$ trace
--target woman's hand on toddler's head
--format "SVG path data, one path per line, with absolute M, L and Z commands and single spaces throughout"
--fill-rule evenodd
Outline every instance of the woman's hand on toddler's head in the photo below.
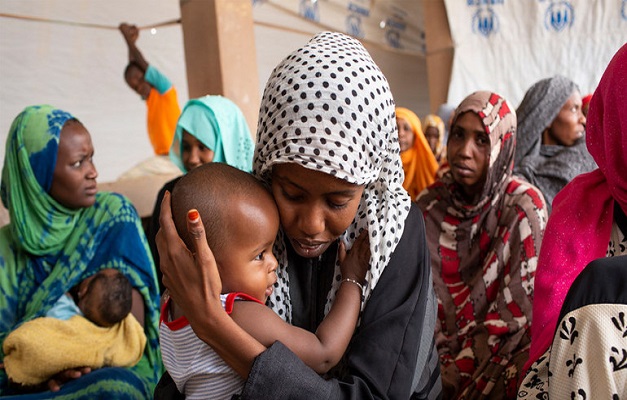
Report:
M 188 318 L 193 327 L 193 314 L 187 311 L 214 306 L 222 310 L 220 296 L 222 285 L 214 256 L 207 242 L 204 225 L 197 211 L 192 209 L 188 214 L 187 221 L 188 233 L 192 239 L 193 249 L 188 249 L 178 234 L 172 218 L 170 193 L 166 192 L 162 201 L 160 217 L 160 228 L 156 238 L 157 245 L 160 256 L 160 268 L 163 274 L 163 283 L 172 299 Z M 185 296 L 187 292 L 195 293 L 195 296 Z

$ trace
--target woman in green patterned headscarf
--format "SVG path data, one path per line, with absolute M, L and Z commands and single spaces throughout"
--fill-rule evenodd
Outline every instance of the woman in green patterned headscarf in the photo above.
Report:
M 0 192 L 2 202 L 9 211 L 11 222 L 0 230 L 0 343 L 4 343 L 5 337 L 22 323 L 45 315 L 64 294 L 84 279 L 105 268 L 117 268 L 131 281 L 134 291 L 132 312 L 144 326 L 147 339 L 143 359 L 133 368 L 103 368 L 86 374 L 76 373 L 80 377 L 64 383 L 59 391 L 30 394 L 28 398 L 108 398 L 141 399 L 151 397 L 153 388 L 162 370 L 158 346 L 158 293 L 154 267 L 136 210 L 123 196 L 112 193 L 97 193 L 96 181 L 97 173 L 92 160 L 93 148 L 89 134 L 82 124 L 67 112 L 45 105 L 28 107 L 14 119 L 8 135 Z M 5 371 L 0 369 L 0 396 L 9 395 L 19 396 L 20 392 L 10 386 Z M 4 352 L 0 348 L 0 358 L 4 358 Z

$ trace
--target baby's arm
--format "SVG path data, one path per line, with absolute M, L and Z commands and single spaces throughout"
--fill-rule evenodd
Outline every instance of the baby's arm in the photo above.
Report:
M 325 373 L 339 362 L 349 343 L 354 331 L 360 311 L 362 293 L 359 285 L 345 280 L 338 290 L 333 304 L 329 312 L 318 328 L 315 334 L 303 329 L 287 324 L 271 309 L 255 302 L 241 301 L 236 302 L 231 316 L 242 328 L 265 346 L 270 346 L 276 341 L 280 341 L 285 345 L 310 367 L 320 374 Z M 369 263 L 370 253 L 367 232 L 364 231 L 356 241 L 350 252 L 346 254 L 343 244 L 340 244 L 340 254 L 342 278 L 354 280 L 360 283 L 364 282 Z

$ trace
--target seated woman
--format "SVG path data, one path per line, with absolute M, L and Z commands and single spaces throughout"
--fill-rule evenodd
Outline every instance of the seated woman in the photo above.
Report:
M 518 122 L 517 140 L 514 164 L 514 174 L 521 176 L 540 189 L 544 196 L 550 215 L 553 198 L 562 188 L 576 176 L 582 173 L 591 171 L 597 166 L 585 147 L 585 135 L 586 119 L 582 112 L 582 101 L 580 92 L 575 83 L 560 75 L 537 82 L 530 88 L 516 111 Z
M 515 143 L 516 118 L 505 100 L 497 94 L 483 91 L 474 93 L 461 102 L 454 115 L 446 153 L 451 168 L 443 177 L 419 195 L 417 202 L 424 212 L 434 285 L 438 302 L 438 318 L 436 336 L 440 359 L 445 399 L 474 398 L 506 399 L 516 397 L 518 375 L 528 355 L 535 266 L 547 217 L 545 203 L 537 188 L 511 174 Z
M 585 330 L 578 329 L 578 343 L 561 343 L 555 328 L 573 328 L 570 321 L 563 312 L 568 306 L 576 312 L 575 319 L 603 328 L 609 334 L 613 327 L 611 319 L 604 319 L 609 303 L 620 305 L 625 313 L 625 298 L 617 295 L 625 293 L 624 276 L 616 275 L 614 282 L 622 282 L 622 288 L 617 292 L 610 292 L 610 287 L 601 281 L 587 280 L 572 294 L 590 297 L 590 294 L 598 293 L 606 298 L 614 293 L 617 297 L 604 301 L 604 305 L 592 305 L 580 308 L 565 305 L 564 300 L 575 279 L 590 262 L 600 258 L 627 255 L 627 146 L 627 81 L 623 78 L 627 65 L 627 45 L 624 45 L 610 62 L 591 100 L 589 112 L 586 141 L 588 149 L 598 165 L 598 169 L 578 176 L 556 196 L 552 213 L 547 225 L 545 237 L 538 263 L 535 293 L 533 335 L 526 376 L 520 388 L 519 397 L 533 399 L 549 394 L 553 398 L 563 398 L 566 394 L 583 392 L 590 398 L 612 398 L 611 388 L 616 387 L 624 391 L 627 386 L 627 377 L 619 372 L 625 368 L 617 368 L 614 373 L 610 361 L 614 355 L 608 341 L 599 339 Z M 564 346 L 574 346 L 567 356 L 572 360 L 573 354 L 596 353 L 599 357 L 588 357 L 581 363 L 576 359 L 571 372 L 562 364 Z M 557 343 L 561 356 L 554 357 L 554 347 Z M 626 258 L 622 257 L 621 263 L 624 272 Z M 559 379 L 561 383 L 556 387 L 553 383 Z M 619 349 L 625 349 L 624 339 Z M 612 278 L 608 271 L 607 278 Z
M 424 135 L 437 161 L 440 165 L 445 161 L 446 155 L 446 147 L 444 142 L 445 130 L 445 125 L 442 119 L 438 116 L 434 114 L 428 114 L 425 118 L 423 123 Z
M 242 170 L 250 172 L 252 168 L 252 157 L 254 145 L 245 117 L 237 105 L 225 96 L 210 95 L 189 100 L 185 106 L 177 122 L 174 139 L 170 148 L 170 159 L 184 174 L 198 166 L 211 162 L 219 162 L 228 164 Z M 158 268 L 160 260 L 155 241 L 155 237 L 160 227 L 159 222 L 160 206 L 166 190 L 171 192 L 180 176 L 166 183 L 158 193 L 147 234 L 149 244 L 155 264 Z M 156 268 L 161 292 L 163 292 L 160 269 Z
M 363 46 L 356 40 L 340 33 L 322 32 L 285 58 L 274 70 L 267 83 L 261 103 L 253 174 L 271 188 L 279 210 L 280 228 L 273 250 L 278 262 L 277 279 L 268 303 L 286 322 L 312 332 L 316 330 L 328 311 L 340 284 L 338 252 L 340 239 L 350 250 L 361 232 L 367 230 L 371 253 L 359 324 L 339 365 L 322 378 L 278 341 L 266 348 L 235 323 L 223 309 L 220 299 L 220 278 L 199 220 L 189 224 L 195 250 L 191 253 L 179 238 L 171 218 L 169 195 L 165 195 L 161 213 L 161 231 L 157 237 L 164 281 L 173 299 L 181 308 L 199 338 L 211 346 L 246 381 L 241 399 L 417 399 L 436 398 L 440 390 L 439 373 L 434 345 L 435 305 L 422 215 L 403 187 L 393 99 L 386 79 Z M 166 374 L 156 389 L 155 398 L 168 398 L 171 380 Z
M 405 178 L 404 179 L 403 186 L 409 194 L 412 200 L 425 188 L 435 181 L 435 176 L 438 168 L 438 164 L 422 131 L 420 121 L 416 114 L 406 108 L 396 107 L 396 118 L 401 156 Z
M 96 182 L 97 173 L 92 159 L 94 151 L 89 133 L 79 121 L 66 112 L 45 105 L 28 107 L 15 118 L 9 132 L 0 188 L 2 202 L 10 212 L 11 222 L 0 230 L 0 287 L 3 294 L 0 298 L 0 343 L 22 323 L 45 315 L 65 293 L 85 279 L 105 268 L 119 269 L 133 285 L 131 312 L 144 328 L 147 340 L 142 359 L 133 368 L 104 368 L 93 371 L 86 369 L 64 371 L 28 398 L 121 398 L 149 398 L 162 369 L 158 348 L 158 292 L 155 272 L 140 221 L 133 206 L 122 196 L 112 193 L 98 193 Z M 0 396 L 19 395 L 21 389 L 10 386 L 4 370 L 0 370 Z

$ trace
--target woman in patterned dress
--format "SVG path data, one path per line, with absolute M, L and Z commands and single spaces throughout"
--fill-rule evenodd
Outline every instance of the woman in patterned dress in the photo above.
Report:
M 454 115 L 447 145 L 447 158 L 451 168 L 441 178 L 419 195 L 416 201 L 424 212 L 434 285 L 438 302 L 438 321 L 436 325 L 436 341 L 439 353 L 444 395 L 446 399 L 473 398 L 508 399 L 516 396 L 519 371 L 528 357 L 535 266 L 547 217 L 546 207 L 539 189 L 512 175 L 515 142 L 516 118 L 505 99 L 494 93 L 482 91 L 471 94 L 462 101 Z

